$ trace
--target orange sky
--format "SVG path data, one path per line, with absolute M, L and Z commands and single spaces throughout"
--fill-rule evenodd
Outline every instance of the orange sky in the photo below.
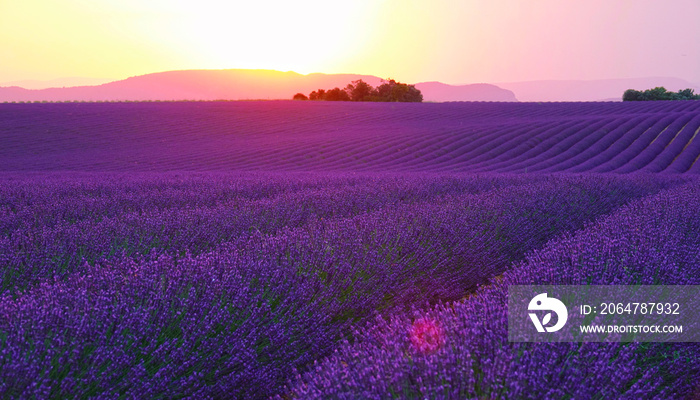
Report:
M 359 0 L 348 1 L 316 0 L 299 1 L 123 0 L 0 0 L 0 82 L 30 79 L 44 80 L 74 76 L 116 79 L 153 72 L 181 69 L 260 68 L 297 72 L 356 73 L 370 74 L 412 82 L 438 80 L 449 83 L 500 82 L 545 79 L 591 79 L 660 76 L 679 77 L 700 85 L 700 1 L 694 0 Z

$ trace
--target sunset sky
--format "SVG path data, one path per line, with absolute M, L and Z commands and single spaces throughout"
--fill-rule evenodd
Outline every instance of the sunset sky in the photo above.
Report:
M 118 79 L 159 71 L 188 69 L 260 68 L 305 73 L 363 73 L 413 82 L 437 80 L 448 83 L 501 82 L 548 79 L 597 79 L 659 76 L 678 77 L 700 85 L 700 1 L 696 0 L 384 0 L 225 1 L 203 0 L 0 0 L 0 82 L 31 79 L 44 80 L 67 77 L 88 77 Z

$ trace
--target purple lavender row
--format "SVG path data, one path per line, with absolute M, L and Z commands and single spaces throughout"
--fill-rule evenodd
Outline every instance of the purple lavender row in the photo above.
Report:
M 583 121 L 567 126 L 558 126 L 551 130 L 551 134 L 545 137 L 539 137 L 535 140 L 527 141 L 509 154 L 494 160 L 499 162 L 491 163 L 487 163 L 480 169 L 490 168 L 495 169 L 513 170 L 519 167 L 529 167 L 532 161 L 544 159 L 549 160 L 555 156 L 562 153 L 566 146 L 573 142 L 580 140 L 593 132 L 611 124 L 605 120 L 599 121 Z M 615 120 L 613 126 L 622 124 L 625 120 Z
M 670 120 L 662 119 L 623 150 L 619 152 L 615 158 L 591 170 L 591 172 L 607 172 L 611 171 L 620 172 L 634 172 L 636 168 L 630 169 L 629 163 L 638 155 L 648 149 L 651 144 L 662 139 L 661 135 L 672 135 L 674 138 L 678 133 L 692 118 L 693 114 L 686 114 L 681 116 L 673 118 Z
M 700 141 L 697 134 L 700 133 L 700 117 L 696 117 L 684 130 L 685 136 L 688 140 L 684 144 L 682 151 L 676 155 L 671 164 L 668 168 L 668 172 L 689 172 L 695 174 L 699 173 L 700 164 L 696 163 L 700 154 Z
M 628 136 L 632 136 L 632 140 L 650 127 L 658 120 L 658 116 L 640 116 L 637 118 L 632 118 L 616 128 L 609 131 L 605 131 L 599 132 L 595 137 L 599 138 L 577 154 L 554 165 L 549 165 L 545 168 L 533 168 L 533 171 L 552 172 L 564 170 L 572 172 L 580 172 L 599 165 L 595 157 L 600 157 L 602 153 L 606 151 L 610 152 L 609 148 L 624 139 Z M 546 162 L 551 160 L 541 160 L 539 161 Z
M 377 319 L 375 323 L 360 331 L 356 343 L 345 343 L 329 357 L 315 364 L 311 370 L 299 375 L 285 392 L 285 398 L 321 399 L 452 398 L 591 399 L 596 398 L 638 399 L 670 399 L 695 398 L 700 391 L 697 378 L 700 374 L 700 346 L 696 343 L 509 343 L 507 337 L 507 289 L 509 285 L 554 284 L 578 285 L 599 284 L 634 285 L 639 284 L 700 285 L 700 183 L 694 182 L 632 203 L 599 222 L 573 234 L 569 234 L 528 255 L 525 260 L 465 300 L 443 303 L 428 309 L 414 309 L 412 314 Z
M 379 191 L 399 192 L 395 196 L 425 196 L 426 191 L 441 194 L 462 190 L 460 181 L 477 191 L 477 184 L 473 177 L 437 177 L 433 175 L 416 176 L 410 179 L 399 176 L 386 175 L 338 174 L 326 175 L 317 173 L 295 174 L 253 173 L 185 173 L 106 174 L 100 173 L 51 174 L 47 173 L 25 174 L 7 173 L 0 175 L 0 232 L 5 235 L 15 230 L 36 226 L 53 226 L 62 221 L 74 222 L 114 217 L 123 213 L 186 208 L 216 207 L 222 203 L 249 202 L 272 198 L 286 194 L 314 191 L 327 191 L 366 190 L 362 197 L 373 195 L 390 196 Z M 506 179 L 501 178 L 505 185 Z
M 8 397 L 77 398 L 149 398 L 179 396 L 201 398 L 262 398 L 278 393 L 293 371 L 309 368 L 315 360 L 331 354 L 340 339 L 348 337 L 378 311 L 390 315 L 411 306 L 463 297 L 477 285 L 504 271 L 511 263 L 565 231 L 575 229 L 633 199 L 682 182 L 648 177 L 593 176 L 541 176 L 527 184 L 499 188 L 480 194 L 455 194 L 427 203 L 405 204 L 352 217 L 324 219 L 299 227 L 286 227 L 274 234 L 243 237 L 197 256 L 160 254 L 103 260 L 57 280 L 49 276 L 21 293 L 7 293 L 0 298 L 0 393 Z
M 624 117 L 626 118 L 616 118 L 612 120 L 604 125 L 596 124 L 592 125 L 578 135 L 572 135 L 562 143 L 556 144 L 545 153 L 531 159 L 525 159 L 516 164 L 503 169 L 503 171 L 514 172 L 516 171 L 521 172 L 525 171 L 534 172 L 551 169 L 555 166 L 573 160 L 578 157 L 589 148 L 604 138 L 609 135 L 615 135 L 615 132 L 622 130 L 625 125 L 628 129 L 641 121 L 637 118 Z
M 98 104 L 0 104 L 0 169 L 7 171 L 165 171 L 191 170 L 378 171 L 418 171 L 431 170 L 468 171 L 474 168 L 492 171 L 507 171 L 517 166 L 508 164 L 508 154 L 518 157 L 518 163 L 524 162 L 524 154 L 559 157 L 551 148 L 551 133 L 561 135 L 574 124 L 585 130 L 590 126 L 609 119 L 655 120 L 699 115 L 700 109 L 694 102 L 668 102 L 664 104 L 595 103 L 501 104 L 494 103 L 414 104 L 301 104 L 290 102 L 228 103 Z M 610 149 L 602 159 L 595 156 L 609 147 L 601 145 L 573 163 L 571 172 L 584 172 L 617 157 Z M 544 148 L 533 142 L 535 150 L 523 145 L 523 140 L 545 140 Z M 624 151 L 627 139 L 617 140 L 613 150 Z M 561 166 L 547 166 L 560 172 L 567 169 L 567 163 L 563 160 Z M 570 141 L 583 137 L 581 132 L 571 132 Z M 517 165 L 531 171 L 529 163 Z M 517 141 L 512 135 L 522 133 Z M 490 165 L 495 156 L 500 158 Z M 608 135 L 599 142 L 608 141 Z
M 636 171 L 653 172 L 664 171 L 686 147 L 685 145 L 679 152 L 676 142 L 688 145 L 690 140 L 689 135 L 697 130 L 700 126 L 700 114 L 693 117 L 688 115 L 684 118 L 680 118 L 669 126 L 645 148 L 624 166 L 616 170 L 616 172 L 624 173 Z M 689 151 L 685 154 L 691 154 L 692 149 L 688 149 Z M 680 172 L 686 172 L 687 169 Z
M 74 222 L 116 216 L 120 213 L 191 207 L 211 207 L 221 203 L 237 200 L 254 200 L 272 197 L 283 193 L 353 184 L 353 180 L 324 178 L 317 176 L 282 177 L 259 174 L 220 174 L 215 173 L 187 174 L 132 174 L 128 175 L 79 173 L 71 174 L 6 174 L 0 175 L 0 233 L 6 235 L 11 231 L 38 226 L 51 227 L 62 221 Z
M 589 171 L 596 168 L 599 168 L 606 163 L 614 160 L 617 155 L 639 139 L 643 135 L 651 131 L 659 132 L 673 120 L 674 116 L 653 116 L 645 119 L 642 123 L 627 131 L 620 131 L 616 137 L 614 137 L 614 141 L 610 143 L 609 139 L 604 142 L 597 143 L 594 147 L 589 148 L 588 157 L 584 162 L 580 163 L 573 168 L 568 169 L 568 171 L 577 172 Z
M 298 183 L 289 183 L 290 177 L 263 176 L 251 182 L 242 181 L 202 182 L 196 179 L 182 187 L 170 178 L 143 185 L 101 180 L 99 175 L 67 185 L 71 195 L 64 200 L 63 190 L 53 191 L 54 185 L 64 185 L 63 181 L 28 180 L 25 184 L 40 187 L 24 191 L 9 200 L 18 199 L 17 211 L 6 213 L 0 221 L 13 229 L 4 237 L 0 237 L 0 285 L 1 291 L 22 289 L 47 276 L 58 278 L 81 269 L 85 262 L 92 263 L 100 259 L 147 254 L 151 252 L 177 254 L 197 254 L 210 249 L 221 243 L 258 232 L 266 234 L 288 226 L 299 226 L 318 219 L 350 216 L 403 203 L 423 202 L 442 196 L 464 193 L 477 193 L 512 184 L 523 184 L 524 180 L 505 177 L 440 177 L 416 176 L 409 179 L 398 177 L 373 177 L 301 178 Z M 22 216 L 35 215 L 34 220 L 23 224 Z M 4 191 L 17 190 L 14 183 Z M 282 189 L 272 189 L 276 181 Z M 236 184 L 242 185 L 243 191 L 236 190 Z M 94 193 L 102 191 L 95 202 Z M 239 198 L 240 193 L 249 197 Z
M 484 149 L 479 149 L 479 155 L 470 160 L 470 168 L 474 168 L 475 172 L 479 170 L 481 166 L 494 164 L 498 165 L 500 161 L 504 158 L 522 154 L 530 149 L 534 142 L 538 143 L 559 136 L 563 131 L 569 134 L 575 131 L 577 127 L 581 129 L 589 124 L 589 121 L 562 121 L 557 124 L 549 124 L 539 129 L 531 129 L 528 133 L 527 138 L 517 132 L 510 132 L 497 140 L 493 151 L 484 151 Z

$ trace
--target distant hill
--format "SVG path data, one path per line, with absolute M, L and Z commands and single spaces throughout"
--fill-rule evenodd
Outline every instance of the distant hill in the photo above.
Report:
M 438 101 L 442 102 L 451 101 L 485 101 L 514 102 L 518 100 L 513 92 L 509 90 L 503 89 L 495 85 L 489 84 L 451 85 L 438 82 L 425 82 L 416 84 L 416 88 L 420 89 L 426 101 Z
M 10 87 L 15 86 L 27 89 L 37 90 L 41 89 L 67 87 L 94 85 L 99 85 L 113 81 L 112 79 L 96 78 L 72 77 L 64 78 L 48 80 L 25 80 L 6 82 L 0 82 L 0 87 Z
M 119 101 L 130 100 L 134 101 L 153 100 L 211 100 L 290 99 L 297 92 L 307 94 L 316 89 L 343 88 L 353 80 L 362 79 L 373 86 L 381 84 L 381 78 L 369 75 L 343 74 L 323 74 L 319 73 L 304 75 L 293 72 L 284 72 L 269 70 L 254 70 L 232 69 L 230 70 L 197 70 L 171 71 L 144 75 L 94 86 L 84 86 L 30 90 L 19 87 L 0 87 L 0 101 Z M 435 82 L 429 82 L 416 85 L 423 93 L 425 101 L 517 101 L 512 93 L 492 85 L 482 84 L 453 86 Z
M 267 70 L 228 69 L 224 70 L 189 70 L 154 73 L 97 85 L 74 86 L 79 83 L 100 82 L 91 78 L 70 78 L 51 81 L 16 81 L 10 86 L 0 87 L 0 102 L 11 101 L 75 101 L 212 100 L 290 99 L 296 93 L 301 92 L 307 95 L 313 90 L 339 87 L 343 88 L 353 80 L 362 79 L 373 86 L 381 84 L 381 77 L 369 75 L 349 74 L 328 74 L 316 73 L 304 75 L 298 73 Z M 691 88 L 700 94 L 700 86 L 678 78 L 660 77 L 594 80 L 550 80 L 485 84 L 451 85 L 439 82 L 424 82 L 415 84 L 427 102 L 469 101 L 529 102 L 568 101 L 620 101 L 625 90 L 630 89 L 642 90 L 662 86 L 671 91 Z M 41 88 L 52 84 L 71 87 Z
M 700 87 L 682 79 L 666 77 L 650 77 L 648 78 L 614 79 L 596 80 L 550 80 L 503 83 L 495 83 L 499 87 L 513 91 L 519 100 L 527 102 L 556 101 L 621 101 L 624 91 L 628 89 L 642 90 L 662 86 L 671 91 L 676 91 L 687 88 L 693 88 L 696 92 L 700 92 Z

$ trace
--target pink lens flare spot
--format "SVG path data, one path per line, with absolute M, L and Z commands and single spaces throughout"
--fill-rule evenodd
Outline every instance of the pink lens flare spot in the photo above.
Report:
M 419 351 L 425 353 L 433 352 L 440 348 L 445 343 L 444 333 L 438 322 L 432 319 L 420 318 L 414 322 L 409 331 L 409 337 L 412 345 Z

